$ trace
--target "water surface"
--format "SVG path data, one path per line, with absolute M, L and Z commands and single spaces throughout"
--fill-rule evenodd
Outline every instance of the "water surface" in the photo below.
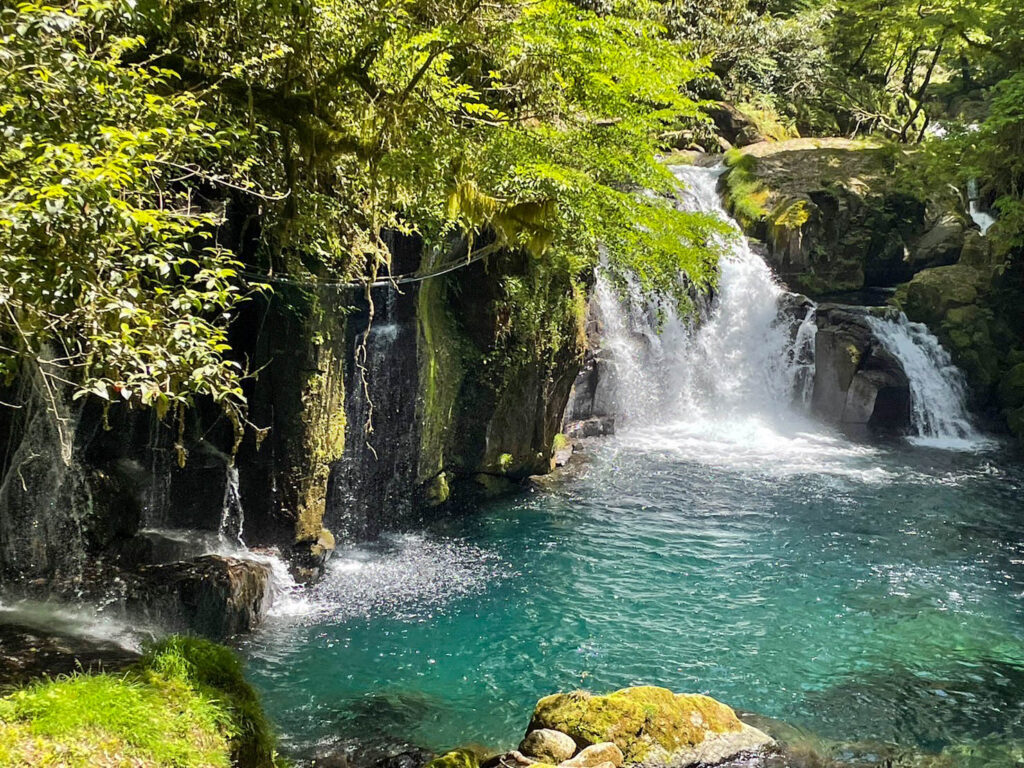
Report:
M 246 644 L 254 679 L 292 746 L 352 740 L 403 740 L 438 749 L 470 742 L 509 748 L 520 738 L 535 700 L 548 693 L 578 688 L 602 691 L 640 683 L 705 693 L 729 703 L 840 739 L 879 739 L 937 750 L 949 743 L 1020 731 L 1024 685 L 1024 513 L 1021 471 L 1004 460 L 1005 449 L 971 453 L 934 450 L 900 441 L 884 447 L 855 444 L 812 423 L 774 423 L 754 417 L 729 424 L 676 423 L 644 429 L 590 447 L 585 465 L 560 481 L 418 534 L 393 537 L 374 548 L 340 553 L 302 615 L 276 618 Z

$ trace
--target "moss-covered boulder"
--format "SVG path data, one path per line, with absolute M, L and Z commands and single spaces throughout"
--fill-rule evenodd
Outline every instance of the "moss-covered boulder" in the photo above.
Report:
M 479 768 L 479 759 L 476 753 L 468 749 L 457 749 L 439 756 L 428 762 L 425 768 Z
M 921 269 L 955 263 L 961 254 L 970 225 L 956 197 L 939 198 L 907 182 L 909 176 L 900 173 L 900 155 L 889 148 L 871 142 L 832 138 L 818 138 L 759 143 L 726 154 L 728 170 L 724 183 L 726 204 L 747 234 L 766 243 L 766 256 L 773 269 L 792 289 L 815 297 L 858 290 L 868 286 L 893 286 L 908 279 Z
M 772 746 L 774 742 L 764 733 L 740 721 L 732 709 L 707 696 L 695 694 L 676 694 L 665 688 L 645 686 L 624 689 L 605 695 L 593 695 L 583 692 L 557 694 L 541 699 L 536 706 L 528 730 L 547 728 L 569 734 L 581 748 L 604 742 L 612 742 L 623 752 L 625 764 L 679 768 L 700 764 L 713 765 L 742 754 L 760 751 Z

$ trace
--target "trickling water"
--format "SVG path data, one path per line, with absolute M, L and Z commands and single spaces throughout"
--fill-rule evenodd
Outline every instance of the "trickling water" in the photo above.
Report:
M 970 179 L 968 182 L 968 196 L 969 200 L 968 211 L 973 221 L 979 226 L 982 235 L 987 234 L 988 230 L 996 221 L 994 217 L 987 212 L 981 210 L 978 201 L 979 195 L 977 179 Z
M 244 510 L 240 494 L 238 469 L 231 463 L 226 470 L 225 490 L 220 523 L 218 530 L 218 535 L 221 541 L 225 543 L 237 544 L 240 548 L 245 549 L 244 535 Z
M 982 439 L 974 427 L 966 408 L 966 388 L 962 372 L 953 364 L 949 354 L 924 324 L 911 322 L 901 312 L 896 318 L 870 316 L 868 320 L 875 334 L 902 365 L 910 383 L 912 425 L 917 439 L 929 441 L 932 445 L 954 447 L 960 444 L 977 444 Z

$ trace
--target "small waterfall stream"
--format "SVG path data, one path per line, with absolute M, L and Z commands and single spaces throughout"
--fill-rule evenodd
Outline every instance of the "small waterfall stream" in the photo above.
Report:
M 938 446 L 946 444 L 952 447 L 958 442 L 976 443 L 982 439 L 974 427 L 965 405 L 967 393 L 963 375 L 952 362 L 949 354 L 924 324 L 910 322 L 901 312 L 898 318 L 869 317 L 869 322 L 876 335 L 901 363 L 909 380 L 911 393 L 911 420 L 917 441 Z

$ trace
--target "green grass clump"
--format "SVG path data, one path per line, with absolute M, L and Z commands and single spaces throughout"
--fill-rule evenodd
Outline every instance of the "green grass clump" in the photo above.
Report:
M 728 203 L 734 216 L 745 228 L 764 219 L 768 214 L 767 205 L 771 192 L 755 174 L 758 160 L 753 155 L 745 154 L 737 150 L 729 150 L 724 157 L 726 165 L 729 169 L 725 179 Z
M 81 674 L 34 682 L 0 700 L 0 765 L 18 768 L 129 766 L 136 768 L 228 768 L 231 764 L 259 767 L 274 765 L 274 740 L 255 693 L 243 677 L 240 662 L 231 650 L 202 639 L 174 637 L 153 646 L 134 669 L 123 675 Z

